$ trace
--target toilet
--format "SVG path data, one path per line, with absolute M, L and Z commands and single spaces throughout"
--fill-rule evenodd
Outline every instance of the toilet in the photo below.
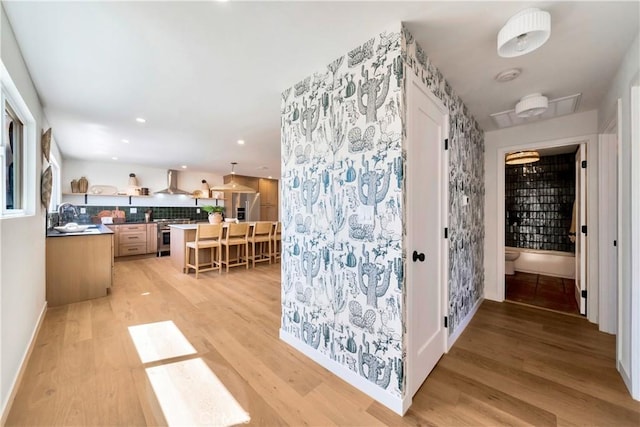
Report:
M 520 256 L 520 252 L 514 251 L 505 250 L 505 274 L 508 275 L 514 275 L 515 273 L 515 260 Z

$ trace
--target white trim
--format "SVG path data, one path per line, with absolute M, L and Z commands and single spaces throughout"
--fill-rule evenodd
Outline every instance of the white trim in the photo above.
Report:
M 394 396 L 343 365 L 327 357 L 313 348 L 298 339 L 281 328 L 279 332 L 280 339 L 315 362 L 328 370 L 335 375 L 393 411 L 402 417 L 411 404 L 411 397 L 402 398 L 398 396 Z
M 613 194 L 612 187 L 617 188 L 617 182 L 618 166 L 617 161 L 620 139 L 617 116 L 609 122 L 603 133 L 599 135 L 599 167 L 598 188 L 599 242 L 600 240 L 599 255 L 599 330 L 606 333 L 617 334 L 617 319 L 618 307 L 617 298 L 619 282 L 617 267 L 617 253 L 618 247 L 613 247 L 613 241 L 618 240 L 617 229 L 619 206 L 619 201 L 614 206 L 609 201 L 609 195 Z M 615 221 L 616 229 L 612 229 L 611 225 Z M 620 196 L 615 191 L 616 201 Z
M 0 185 L 0 219 L 5 218 L 11 218 L 29 216 L 35 215 L 36 208 L 39 204 L 36 200 L 37 197 L 35 189 L 40 187 L 36 183 L 36 155 L 38 144 L 36 140 L 36 123 L 34 117 L 9 74 L 3 62 L 0 59 L 0 87 L 2 108 L 4 109 L 4 104 L 7 100 L 17 116 L 23 122 L 22 171 L 22 208 L 13 210 L 5 211 L 4 190 L 4 185 Z M 0 172 L 4 177 L 4 161 L 0 166 Z M 2 133 L 4 133 L 4 114 L 2 114 Z M 38 180 L 41 178 L 38 173 Z
M 636 261 L 640 256 L 640 106 L 640 86 L 632 86 L 630 98 L 631 110 L 631 168 L 631 234 L 631 275 L 630 279 L 631 305 L 630 363 L 631 385 L 630 389 L 632 397 L 640 401 L 640 263 Z
M 457 340 L 461 335 L 464 331 L 474 316 L 484 300 L 484 297 L 480 297 L 476 302 L 465 318 L 459 323 L 458 327 L 455 332 L 450 335 L 447 344 L 447 353 L 453 346 Z
M 505 168 L 504 159 L 506 154 L 511 151 L 526 149 L 540 149 L 563 146 L 584 144 L 593 147 L 596 142 L 591 134 L 586 136 L 571 137 L 545 141 L 540 141 L 514 145 L 498 148 L 496 152 L 497 178 L 496 210 L 494 214 L 497 221 L 497 239 L 495 244 L 496 262 L 496 274 L 497 290 L 489 293 L 494 298 L 486 298 L 501 302 L 505 300 L 505 261 L 505 248 L 504 244 L 505 238 L 505 225 L 504 221 L 505 201 L 504 193 L 505 183 Z M 588 266 L 586 287 L 590 296 L 588 300 L 587 316 L 590 321 L 597 322 L 598 314 L 597 259 L 597 250 L 598 244 L 597 231 L 590 231 L 588 236 L 589 240 L 587 247 L 596 248 L 587 253 L 587 260 Z M 587 160 L 590 165 L 587 174 L 587 185 L 595 180 L 590 180 L 590 176 L 597 172 L 597 149 L 587 149 Z M 597 215 L 597 200 L 587 196 L 587 216 L 593 219 L 592 214 Z M 596 221 L 589 219 L 590 230 L 597 230 Z M 593 191 L 588 189 L 588 196 Z
M 7 399 L 2 404 L 2 415 L 0 419 L 0 425 L 4 426 L 6 423 L 8 415 L 10 411 L 18 389 L 25 371 L 32 352 L 35 346 L 35 343 L 47 311 L 47 302 L 45 301 L 35 327 L 32 333 L 29 344 L 24 354 L 20 363 L 20 366 L 12 382 Z
M 414 389 L 411 381 L 412 373 L 414 368 L 413 353 L 414 344 L 411 332 L 414 325 L 414 313 L 417 308 L 413 305 L 415 301 L 413 287 L 407 285 L 410 274 L 407 267 L 407 274 L 405 274 L 404 284 L 406 291 L 406 305 L 405 309 L 407 329 L 405 334 L 406 342 L 405 388 L 403 392 L 410 405 L 412 397 L 409 391 Z M 448 213 L 449 165 L 449 155 L 442 145 L 437 151 L 439 159 L 440 189 L 438 200 L 440 207 L 440 213 L 438 217 L 439 230 L 443 233 L 444 228 L 448 226 Z M 417 90 L 424 94 L 436 107 L 442 115 L 442 137 L 450 139 L 449 124 L 449 111 L 441 100 L 425 87 L 415 74 L 409 72 L 405 85 L 407 98 L 410 91 Z M 438 279 L 440 287 L 441 301 L 441 317 L 448 316 L 448 253 L 449 241 L 441 234 L 442 241 L 439 251 Z M 410 258 L 406 248 L 414 248 L 412 234 L 408 231 L 405 238 L 405 259 Z M 443 354 L 448 351 L 447 342 L 448 344 L 449 330 L 444 330 Z M 407 209 L 406 223 L 411 224 L 411 212 Z M 407 197 L 412 197 L 408 186 L 406 187 Z M 407 146 L 407 157 L 411 154 Z M 406 117 L 409 118 L 409 112 L 405 111 Z

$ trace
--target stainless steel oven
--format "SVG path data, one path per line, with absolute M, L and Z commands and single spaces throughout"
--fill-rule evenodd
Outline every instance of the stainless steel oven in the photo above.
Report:
M 182 218 L 177 219 L 156 219 L 153 221 L 157 223 L 157 256 L 161 256 L 164 254 L 170 254 L 170 224 L 186 224 L 194 222 L 193 220 Z

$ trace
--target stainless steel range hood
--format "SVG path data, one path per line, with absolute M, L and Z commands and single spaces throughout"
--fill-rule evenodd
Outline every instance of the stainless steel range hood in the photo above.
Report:
M 177 178 L 178 172 L 177 170 L 171 170 L 171 169 L 167 171 L 167 188 L 154 193 L 159 194 L 190 194 L 192 193 L 178 188 Z

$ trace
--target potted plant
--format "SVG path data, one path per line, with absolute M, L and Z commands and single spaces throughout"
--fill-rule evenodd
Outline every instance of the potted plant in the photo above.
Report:
M 222 222 L 223 218 L 224 206 L 218 206 L 206 205 L 201 208 L 208 214 L 209 223 L 214 224 L 218 224 Z

